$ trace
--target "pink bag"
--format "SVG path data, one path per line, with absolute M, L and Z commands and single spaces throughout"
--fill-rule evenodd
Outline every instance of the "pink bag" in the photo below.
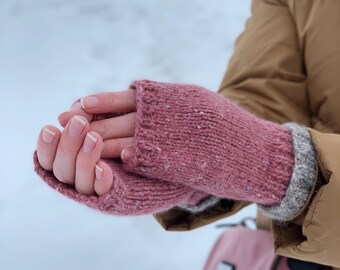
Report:
M 289 270 L 287 263 L 287 259 L 277 255 L 274 252 L 272 237 L 270 232 L 262 230 L 254 230 L 239 226 L 234 228 L 229 229 L 221 235 L 214 245 L 206 262 L 204 270 Z

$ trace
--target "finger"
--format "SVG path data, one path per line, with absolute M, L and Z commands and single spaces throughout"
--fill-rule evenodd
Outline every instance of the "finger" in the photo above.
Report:
M 81 104 L 83 109 L 87 112 L 93 114 L 107 113 L 122 112 L 132 112 L 136 110 L 135 91 L 131 89 L 126 90 L 118 92 L 107 92 L 95 94 L 81 98 Z
M 128 114 L 116 117 L 109 118 L 102 120 L 97 121 L 93 121 L 90 125 L 90 130 L 95 132 L 99 134 L 103 139 L 104 140 L 116 138 L 126 137 L 130 137 L 134 136 L 135 128 L 135 119 L 136 113 L 130 113 Z
M 37 154 L 39 163 L 45 170 L 52 171 L 53 167 L 53 163 L 55 158 L 55 156 L 61 133 L 58 128 L 55 127 L 50 125 L 46 125 L 41 131 L 38 138 L 37 145 Z
M 134 145 L 134 137 L 127 137 L 125 138 L 121 138 L 105 140 L 104 143 L 104 148 L 101 157 L 104 158 L 119 158 L 122 150 L 125 148 L 132 148 Z
M 78 153 L 83 144 L 84 139 L 87 132 L 89 128 L 89 125 L 85 118 L 78 116 L 74 116 L 66 126 L 61 135 L 60 140 L 58 145 L 55 159 L 53 165 L 53 170 L 54 174 L 58 180 L 64 183 L 69 184 L 74 184 L 75 177 L 75 173 L 76 161 Z
M 135 150 L 131 147 L 127 148 L 124 148 L 121 152 L 121 160 L 124 162 L 128 162 L 131 158 L 133 155 L 134 151 Z
M 104 146 L 102 139 L 100 135 L 94 132 L 88 132 L 85 138 L 82 148 L 79 152 L 77 158 L 76 164 L 76 168 L 75 187 L 78 192 L 87 195 L 94 195 L 95 168 L 95 164 L 99 161 L 102 150 Z
M 101 196 L 105 194 L 110 191 L 113 181 L 113 174 L 111 169 L 109 165 L 102 161 L 100 161 L 96 164 L 95 169 L 95 178 L 94 187 L 95 191 L 98 196 Z
M 72 106 L 71 109 L 67 111 L 60 114 L 58 118 L 58 120 L 61 126 L 64 127 L 65 127 L 72 117 L 76 115 L 79 115 L 85 118 L 88 122 L 92 121 L 93 117 L 93 115 L 86 112 L 82 109 L 80 101 L 76 101 Z

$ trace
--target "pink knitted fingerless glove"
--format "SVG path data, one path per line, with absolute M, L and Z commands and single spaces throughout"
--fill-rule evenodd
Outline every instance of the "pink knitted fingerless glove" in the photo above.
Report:
M 136 90 L 137 114 L 134 152 L 131 159 L 124 165 L 126 170 L 145 176 L 182 184 L 195 189 L 223 198 L 251 201 L 265 205 L 278 205 L 286 194 L 292 173 L 294 164 L 294 155 L 291 135 L 288 129 L 280 125 L 260 119 L 249 113 L 222 96 L 195 85 L 187 85 L 146 81 L 136 81 L 129 87 Z
M 94 209 L 111 214 L 118 215 L 138 215 L 162 212 L 179 205 L 190 206 L 194 206 L 200 203 L 203 208 L 210 200 L 205 193 L 192 190 L 191 188 L 181 185 L 153 179 L 147 179 L 144 177 L 135 175 L 127 172 L 122 169 L 121 161 L 117 159 L 104 160 L 112 169 L 114 177 L 112 186 L 110 192 L 102 196 L 91 196 L 80 194 L 71 186 L 69 186 L 57 180 L 52 172 L 44 170 L 40 165 L 37 158 L 37 154 L 35 151 L 34 156 L 35 172 L 51 187 L 60 193 L 76 201 L 86 205 Z

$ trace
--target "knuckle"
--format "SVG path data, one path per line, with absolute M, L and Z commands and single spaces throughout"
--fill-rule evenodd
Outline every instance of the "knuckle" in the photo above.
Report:
M 76 166 L 76 170 L 78 175 L 78 172 L 82 172 L 86 171 L 85 172 L 89 170 L 89 161 L 90 161 L 88 157 L 85 157 L 81 155 L 78 155 Z
M 73 153 L 71 147 L 65 144 L 60 143 L 58 146 L 58 154 L 62 156 L 68 156 L 72 154 Z

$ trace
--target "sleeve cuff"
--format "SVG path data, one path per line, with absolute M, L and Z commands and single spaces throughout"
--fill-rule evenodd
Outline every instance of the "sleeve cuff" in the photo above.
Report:
M 217 197 L 213 196 L 208 196 L 207 198 L 202 201 L 198 204 L 193 206 L 189 205 L 182 205 L 177 207 L 188 212 L 195 214 L 197 214 L 206 210 L 214 206 L 219 203 L 221 199 Z
M 311 193 L 317 177 L 317 163 L 316 154 L 311 136 L 306 128 L 295 123 L 287 123 L 282 125 L 291 131 L 293 141 L 293 145 L 295 157 L 294 158 L 295 163 L 290 183 L 285 196 L 279 205 L 275 206 L 269 206 L 259 205 L 259 208 L 263 210 L 264 214 L 268 217 L 280 221 L 287 221 L 293 219 L 307 203 Z

